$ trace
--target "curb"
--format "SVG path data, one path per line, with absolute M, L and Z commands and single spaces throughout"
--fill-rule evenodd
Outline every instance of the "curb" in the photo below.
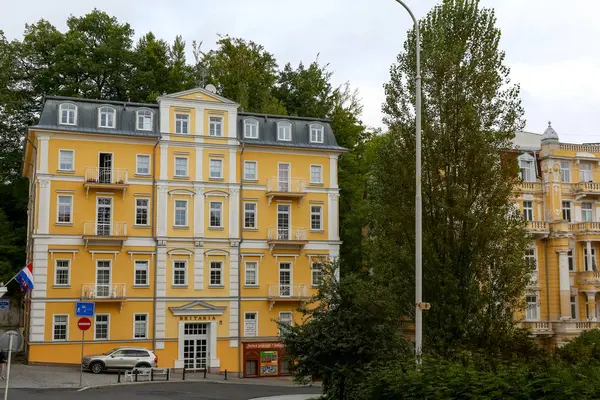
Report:
M 251 385 L 275 387 L 294 388 L 306 388 L 311 387 L 320 388 L 320 386 L 300 385 L 281 385 L 273 383 L 265 382 L 234 381 L 230 381 L 209 379 L 204 379 L 202 380 L 180 380 L 158 381 L 129 382 L 125 383 L 115 383 L 99 385 L 85 386 L 82 388 L 69 388 L 72 389 L 78 389 L 75 391 L 83 391 L 91 389 L 99 389 L 133 385 L 156 384 L 183 383 L 204 383 L 231 384 Z M 68 388 L 50 388 L 53 389 L 70 389 Z

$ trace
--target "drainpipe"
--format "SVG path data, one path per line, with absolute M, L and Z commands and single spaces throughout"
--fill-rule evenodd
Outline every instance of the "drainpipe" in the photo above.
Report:
M 243 226 L 244 221 L 243 198 L 242 194 L 243 192 L 243 157 L 245 146 L 244 140 L 237 139 L 241 146 L 240 160 L 240 164 L 239 168 L 240 172 L 240 176 L 239 209 L 239 236 L 240 240 L 238 246 L 238 258 L 239 262 L 238 269 L 238 294 L 237 298 L 238 304 L 238 339 L 237 337 L 238 344 L 238 378 L 243 378 L 243 347 L 241 341 L 242 336 L 241 332 L 243 320 L 242 321 L 241 300 L 241 287 L 242 283 L 241 276 L 242 276 L 241 271 L 242 267 L 241 262 L 241 247 L 243 240 Z
M 156 231 L 156 222 L 155 224 L 156 216 L 156 149 L 161 139 L 160 134 L 153 148 L 152 163 L 152 182 L 151 215 L 151 229 L 155 243 L 155 252 L 153 260 L 154 279 L 153 302 L 153 320 L 152 343 L 152 350 L 156 351 L 156 332 L 157 320 L 156 316 L 157 312 L 157 269 L 158 247 L 158 241 Z M 160 120 L 158 125 L 160 128 Z

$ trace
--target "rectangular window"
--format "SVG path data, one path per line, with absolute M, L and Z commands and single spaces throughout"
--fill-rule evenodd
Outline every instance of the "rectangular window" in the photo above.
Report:
M 149 175 L 150 173 L 150 156 L 148 155 L 137 155 L 136 170 L 136 174 L 141 175 Z
M 258 317 L 256 312 L 245 312 L 244 315 L 244 337 L 253 337 L 258 336 L 257 327 L 258 321 Z
M 580 181 L 583 182 L 592 182 L 592 167 L 591 163 L 584 162 L 580 162 Z
M 291 123 L 285 121 L 283 122 L 278 123 L 278 140 L 283 141 L 291 141 Z
M 148 225 L 149 223 L 148 219 L 149 199 L 142 198 L 136 198 L 136 218 L 135 225 Z
M 591 248 L 592 267 L 591 269 L 589 268 L 587 248 L 584 248 L 584 265 L 585 271 L 597 271 L 596 255 L 595 248 Z
M 521 176 L 524 182 L 535 182 L 535 175 L 534 162 L 529 160 L 520 160 L 520 162 Z
M 115 128 L 115 117 L 116 111 L 114 108 L 110 107 L 101 107 L 99 110 L 99 127 L 110 128 Z
M 569 271 L 575 271 L 575 267 L 573 257 L 573 251 L 574 250 L 570 249 L 567 254 L 568 260 L 568 265 Z
M 59 150 L 59 170 L 62 171 L 74 171 L 74 151 L 72 150 Z
M 134 339 L 145 339 L 147 336 L 147 323 L 148 318 L 146 314 L 134 314 Z
M 582 209 L 582 218 L 583 222 L 591 222 L 593 221 L 592 208 L 592 203 L 582 203 L 581 207 Z
M 531 321 L 536 321 L 538 318 L 538 304 L 537 295 L 533 294 L 528 294 L 526 297 L 526 320 Z
M 68 338 L 68 315 L 53 315 L 53 340 L 58 341 L 66 341 Z
M 257 204 L 255 203 L 244 203 L 244 228 L 255 229 L 257 228 L 256 214 Z
M 535 252 L 535 249 L 531 248 L 529 248 L 525 250 L 525 259 L 529 267 L 535 270 L 537 270 L 537 264 Z
M 210 216 L 209 227 L 218 228 L 222 227 L 222 203 L 220 202 L 210 202 Z
M 257 162 L 255 161 L 245 161 L 244 164 L 244 179 L 247 180 L 251 180 L 253 181 L 257 180 Z
M 571 163 L 568 161 L 560 161 L 561 182 L 566 183 L 570 183 L 571 181 Z
M 258 139 L 259 135 L 258 132 L 259 124 L 257 120 L 253 119 L 248 119 L 244 120 L 244 138 Z
M 173 286 L 183 286 L 187 285 L 187 261 L 174 261 L 173 266 Z
M 215 137 L 222 137 L 222 129 L 223 117 L 211 116 L 209 118 L 209 135 Z
M 322 166 L 320 165 L 311 165 L 310 168 L 310 183 L 313 184 L 321 184 L 323 183 L 322 178 Z
M 70 260 L 56 260 L 55 265 L 55 280 L 54 284 L 57 286 L 70 286 Z
M 525 220 L 528 221 L 533 221 L 533 201 L 523 201 L 523 215 Z
M 279 323 L 282 325 L 291 325 L 293 322 L 293 317 L 292 312 L 280 312 L 279 315 Z M 281 335 L 281 330 L 280 333 Z
M 109 314 L 95 314 L 95 331 L 94 340 L 109 340 Z
M 175 157 L 175 176 L 178 177 L 187 177 L 188 175 L 188 158 L 186 157 Z
M 189 134 L 189 115 L 187 114 L 176 114 L 175 117 L 175 129 L 177 134 Z
M 222 169 L 223 161 L 219 159 L 210 159 L 209 166 L 209 177 L 213 179 L 222 179 L 223 177 L 223 173 Z
M 134 270 L 134 286 L 149 286 L 148 279 L 148 272 L 149 270 L 148 265 L 148 261 L 135 261 Z
M 320 262 L 313 262 L 311 266 L 311 283 L 313 287 L 316 287 L 320 285 L 322 281 L 323 277 L 323 264 Z
M 577 296 L 572 295 L 570 296 L 571 314 L 571 318 L 573 319 L 577 319 Z
M 187 206 L 188 204 L 186 200 L 175 200 L 175 207 L 174 224 L 175 226 L 186 227 L 187 225 Z
M 222 276 L 222 262 L 218 261 L 211 261 L 210 264 L 210 282 L 209 284 L 213 286 L 219 286 L 223 285 Z
M 256 262 L 246 262 L 245 265 L 245 285 L 248 286 L 257 286 L 258 284 L 258 263 Z
M 311 125 L 310 128 L 310 142 L 313 143 L 323 143 L 323 126 L 319 125 Z
M 562 214 L 563 220 L 565 220 L 569 222 L 571 222 L 571 202 L 569 201 L 562 201 Z
M 73 200 L 72 196 L 58 195 L 58 208 L 57 223 L 72 223 L 72 204 Z
M 318 206 L 312 205 L 311 208 L 311 230 L 316 231 L 321 231 L 322 229 L 322 206 Z

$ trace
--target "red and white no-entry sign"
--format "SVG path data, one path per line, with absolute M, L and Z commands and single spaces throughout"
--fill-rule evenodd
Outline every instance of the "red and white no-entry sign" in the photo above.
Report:
M 91 321 L 90 319 L 86 317 L 83 317 L 79 319 L 77 323 L 78 328 L 82 331 L 84 331 L 88 330 L 91 326 Z

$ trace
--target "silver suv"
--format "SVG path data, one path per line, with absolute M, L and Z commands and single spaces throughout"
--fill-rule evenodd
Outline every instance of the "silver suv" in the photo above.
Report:
M 99 355 L 89 355 L 84 357 L 82 361 L 83 367 L 90 370 L 93 374 L 98 374 L 105 370 L 112 369 L 121 369 L 144 368 L 157 367 L 158 357 L 151 351 L 145 348 L 127 347 L 119 347 Z

